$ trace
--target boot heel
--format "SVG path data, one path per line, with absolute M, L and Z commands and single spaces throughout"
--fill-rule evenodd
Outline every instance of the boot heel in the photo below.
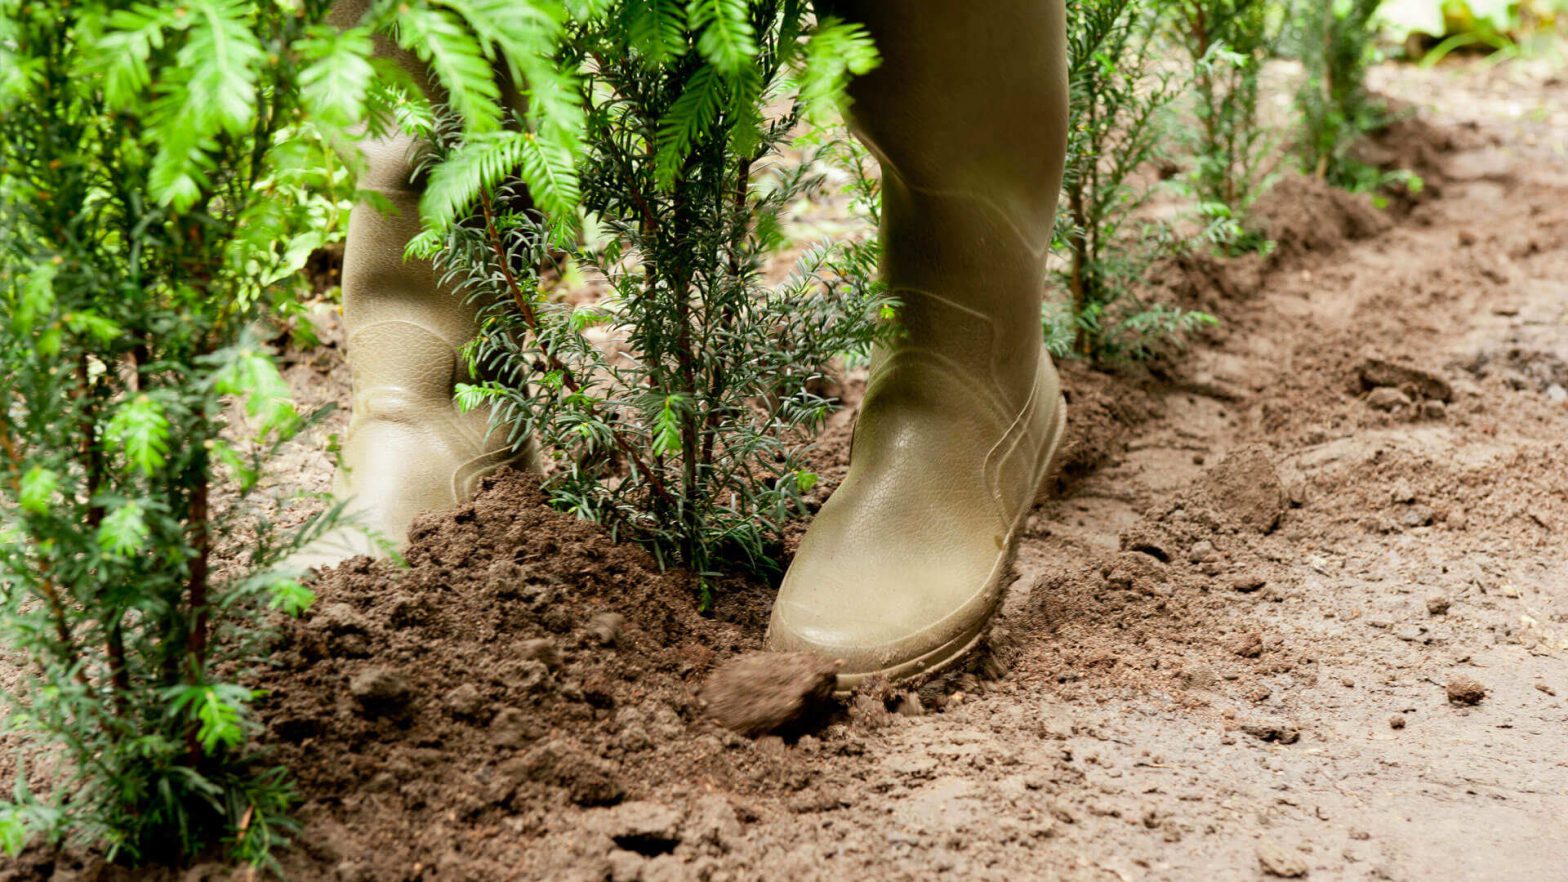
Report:
M 1048 451 L 1043 462 L 1041 476 L 1037 485 L 1034 502 L 1037 506 L 1051 498 L 1053 470 L 1053 466 L 1065 433 L 1067 414 L 1067 406 L 1064 397 L 1060 397 L 1057 403 L 1057 410 L 1055 424 Z

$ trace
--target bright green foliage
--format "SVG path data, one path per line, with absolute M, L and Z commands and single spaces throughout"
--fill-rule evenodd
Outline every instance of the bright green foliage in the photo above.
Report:
M 764 569 L 771 565 L 783 520 L 799 511 L 798 495 L 816 481 L 802 463 L 805 447 L 834 403 L 812 391 L 832 358 L 868 347 L 885 301 L 871 279 L 876 253 L 850 244 L 809 250 L 790 279 L 771 287 L 762 276 L 765 258 L 780 245 L 780 212 L 820 186 L 820 173 L 777 160 L 780 147 L 803 115 L 818 118 L 834 103 L 848 75 L 871 68 L 877 57 L 864 30 L 827 17 L 815 22 L 796 0 L 693 0 L 689 3 L 613 2 L 593 18 L 567 25 L 565 58 L 592 59 L 579 87 L 587 121 L 584 158 L 573 168 L 570 155 L 534 157 L 526 137 L 477 135 L 452 122 L 438 126 L 435 135 L 448 157 L 434 169 L 427 205 L 445 236 L 443 249 L 420 243 L 483 310 L 483 334 L 468 352 L 484 383 L 462 387 L 457 400 L 468 408 L 492 403 L 517 444 L 530 435 L 541 441 L 552 459 L 546 487 L 558 505 L 649 544 L 661 558 L 690 566 L 703 586 L 726 558 Z M 608 280 L 607 297 L 591 307 L 555 302 L 541 286 L 541 273 L 563 246 L 575 263 Z M 558 179 L 578 181 L 589 233 L 580 240 L 559 235 L 578 224 L 572 201 L 540 192 L 528 163 L 559 159 Z M 594 340 L 606 336 L 624 342 L 630 357 L 609 355 Z
M 34 836 L 101 844 L 116 858 L 178 860 L 225 841 L 239 858 L 261 863 L 289 831 L 287 778 L 264 764 L 245 680 L 257 658 L 273 609 L 297 616 L 314 600 L 283 563 L 291 552 L 332 524 L 332 509 L 292 532 L 275 528 L 266 517 L 280 500 L 256 498 L 268 455 L 305 425 L 270 354 L 246 336 L 259 318 L 298 308 L 296 275 L 312 251 L 339 234 L 351 187 L 360 123 L 379 134 L 396 118 L 429 119 L 421 90 L 432 85 L 448 96 L 476 153 L 513 137 L 505 163 L 470 156 L 470 164 L 499 176 L 519 170 L 544 204 L 571 215 L 579 199 L 576 170 L 586 119 L 577 62 L 556 63 L 568 25 L 600 13 L 597 0 L 378 0 L 347 30 L 326 24 L 330 0 L 184 0 L 178 2 L 0 0 L 0 372 L 0 636 L 36 669 L 13 696 L 9 723 L 61 760 L 62 774 L 35 793 L 22 773 L 11 805 L 0 805 L 0 847 L 13 852 Z M 378 32 L 413 51 L 433 69 L 435 82 L 419 83 L 372 51 Z M 528 96 L 521 118 L 501 103 L 510 91 Z M 436 228 L 467 206 L 447 195 L 447 219 L 432 211 Z
M 563 3 L 558 0 L 449 0 L 443 3 L 379 3 L 369 14 L 372 20 L 391 23 L 400 43 L 426 62 L 447 90 L 446 105 L 464 134 L 463 142 L 433 172 L 420 209 L 429 231 L 418 248 L 428 254 L 483 190 L 497 188 L 510 174 L 519 176 L 540 206 L 548 206 L 560 223 L 559 236 L 573 227 L 580 194 L 576 164 L 581 155 L 585 121 L 582 84 L 574 66 L 559 63 L 560 44 L 569 26 L 599 12 L 603 0 Z M 515 112 L 502 104 L 495 69 L 504 68 L 519 93 L 527 96 L 526 107 L 516 125 L 505 126 Z
M 1495 53 L 1494 57 L 1504 59 L 1527 53 L 1535 43 L 1549 41 L 1568 21 L 1568 0 L 1385 0 L 1378 12 L 1379 22 L 1390 36 L 1401 42 L 1426 65 L 1435 64 L 1454 51 L 1476 49 Z
M 285 555 L 332 521 L 330 511 L 292 534 L 262 526 L 218 577 L 219 542 L 274 503 L 250 500 L 262 460 L 302 425 L 271 356 L 243 340 L 249 326 L 274 305 L 293 301 L 290 277 L 332 224 L 331 205 L 312 193 L 340 189 L 345 171 L 326 144 L 366 110 L 370 43 L 363 32 L 340 36 L 320 25 L 327 4 L 191 0 L 178 4 L 0 2 L 0 312 L 0 636 L 33 670 L 9 697 L 7 723 L 64 763 L 36 794 L 21 771 L 12 804 L 0 807 L 0 848 L 13 853 L 35 835 L 102 844 L 115 858 L 178 859 L 227 839 L 238 857 L 259 862 L 287 830 L 287 781 L 261 764 L 250 690 L 232 681 L 247 676 L 270 600 L 297 614 L 307 601 L 279 569 Z M 244 402 L 241 421 L 226 418 L 226 398 Z
M 1383 0 L 1295 0 L 1291 17 L 1292 47 L 1304 66 L 1305 78 L 1295 97 L 1302 123 L 1297 148 L 1303 171 L 1342 187 L 1368 190 L 1383 182 L 1378 171 L 1352 157 L 1351 148 L 1359 138 L 1387 122 L 1383 106 L 1369 95 L 1365 83 L 1367 69 L 1378 57 L 1377 40 L 1379 31 L 1373 21 Z
M 1181 0 L 1170 5 L 1170 27 L 1174 42 L 1183 49 L 1192 70 L 1193 108 L 1199 125 L 1189 135 L 1194 165 L 1190 182 L 1204 216 L 1209 219 L 1218 245 L 1228 251 L 1255 250 L 1267 244 L 1246 234 L 1243 223 L 1248 208 L 1269 184 L 1269 156 L 1275 144 L 1258 119 L 1261 67 L 1271 48 L 1269 5 L 1265 0 Z
M 1131 226 L 1152 191 L 1136 174 L 1159 156 L 1167 131 L 1164 111 L 1178 97 L 1181 83 L 1156 69 L 1157 8 L 1150 0 L 1074 0 L 1068 4 L 1070 119 L 1067 158 L 1055 248 L 1066 258 L 1057 276 L 1071 296 L 1067 309 L 1045 309 L 1046 340 L 1059 345 L 1071 337 L 1071 348 L 1054 352 L 1098 360 L 1145 355 L 1152 340 L 1181 334 L 1214 320 L 1205 314 L 1141 303 L 1133 292 L 1145 269 L 1172 243 L 1168 231 L 1149 225 Z

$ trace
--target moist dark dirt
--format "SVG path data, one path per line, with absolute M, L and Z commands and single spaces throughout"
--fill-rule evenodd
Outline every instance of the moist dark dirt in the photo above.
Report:
M 1280 244 L 1272 255 L 1228 260 L 1194 256 L 1162 266 L 1150 288 L 1223 319 L 1182 354 L 1110 373 L 1064 366 L 1071 421 L 1056 495 L 1028 519 L 1015 584 L 985 651 L 932 684 L 871 688 L 768 736 L 745 738 L 714 720 L 715 705 L 776 708 L 753 731 L 793 713 L 822 678 L 747 667 L 766 629 L 771 587 L 737 580 L 710 618 L 698 615 L 687 578 L 545 506 L 532 479 L 511 473 L 489 480 L 475 503 L 418 524 L 405 568 L 356 560 L 320 576 L 316 609 L 283 630 L 264 683 L 267 736 L 298 780 L 304 829 L 282 866 L 300 880 L 928 880 L 1561 879 L 1568 846 L 1568 702 L 1568 83 L 1525 65 L 1497 68 L 1379 69 L 1379 85 L 1420 112 L 1368 147 L 1367 157 L 1417 170 L 1426 186 L 1381 206 L 1304 178 L 1284 180 L 1259 206 L 1258 221 Z M 34 849 L 0 879 L 110 880 L 128 874 Z M 331 348 L 290 368 L 308 398 L 341 397 L 343 378 Z M 821 444 L 819 503 L 844 474 L 852 412 L 832 421 Z M 323 487 L 329 467 L 297 451 L 300 484 Z M 733 693 L 717 702 L 708 678 L 728 663 Z M 223 868 L 204 864 L 183 879 L 225 879 Z

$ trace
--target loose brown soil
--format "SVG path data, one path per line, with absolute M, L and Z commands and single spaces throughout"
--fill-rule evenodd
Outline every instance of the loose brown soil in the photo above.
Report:
M 357 560 L 321 577 L 317 608 L 284 631 L 265 679 L 267 732 L 298 779 L 305 830 L 282 864 L 295 880 L 907 880 L 1568 879 L 1568 161 L 1568 82 L 1520 68 L 1379 71 L 1383 88 L 1405 97 L 1441 94 L 1444 101 L 1375 146 L 1424 175 L 1427 192 L 1383 209 L 1301 178 L 1282 182 L 1258 212 L 1281 246 L 1270 258 L 1186 261 L 1163 268 L 1170 295 L 1224 319 L 1179 360 L 1117 375 L 1066 367 L 1072 429 L 1056 497 L 1031 516 L 1018 560 L 1019 579 L 985 653 L 937 682 L 909 691 L 880 688 L 800 718 L 821 681 L 811 667 L 732 669 L 727 692 L 701 689 L 718 666 L 759 648 L 770 598 L 765 585 L 734 584 L 713 619 L 697 615 L 686 582 L 595 528 L 547 510 L 529 476 L 496 476 L 473 504 L 417 525 L 406 570 Z M 713 720 L 749 689 L 785 699 L 739 729 L 791 722 L 783 736 L 742 737 Z M 88 880 L 124 875 L 35 851 L 0 879 Z M 331 349 L 294 367 L 322 399 L 342 392 Z M 841 478 L 849 418 L 836 421 L 823 445 L 825 485 Z M 299 453 L 303 486 L 324 484 L 322 460 Z M 215 866 L 184 878 L 225 878 Z

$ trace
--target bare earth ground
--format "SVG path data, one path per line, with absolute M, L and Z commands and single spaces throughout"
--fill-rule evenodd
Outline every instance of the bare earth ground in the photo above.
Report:
M 321 580 L 319 607 L 279 643 L 268 679 L 267 724 L 304 797 L 302 847 L 283 858 L 290 878 L 306 880 L 901 880 L 905 879 L 1242 880 L 1262 878 L 1568 880 L 1568 81 L 1525 67 L 1380 70 L 1379 87 L 1422 108 L 1424 122 L 1403 124 L 1378 145 L 1428 178 L 1428 193 L 1388 211 L 1288 180 L 1264 211 L 1283 244 L 1275 259 L 1190 263 L 1169 275 L 1172 294 L 1222 315 L 1224 325 L 1194 347 L 1175 376 L 1113 376 L 1067 369 L 1075 436 L 1060 495 L 1033 515 L 1018 560 L 1019 577 L 986 656 L 914 694 L 865 696 L 787 738 L 741 739 L 706 720 L 700 684 L 716 664 L 758 646 L 769 600 L 765 587 L 736 585 L 716 620 L 696 617 L 681 581 L 594 529 L 542 510 L 529 478 L 501 478 L 473 505 L 417 526 L 407 570 L 352 562 Z M 90 863 L 32 852 L 0 879 L 121 879 Z M 341 372 L 326 349 L 293 369 L 315 396 L 341 393 Z M 324 457 L 300 450 L 298 484 L 324 486 Z M 196 868 L 185 879 L 226 878 L 219 868 Z M 845 419 L 825 447 L 841 452 Z

